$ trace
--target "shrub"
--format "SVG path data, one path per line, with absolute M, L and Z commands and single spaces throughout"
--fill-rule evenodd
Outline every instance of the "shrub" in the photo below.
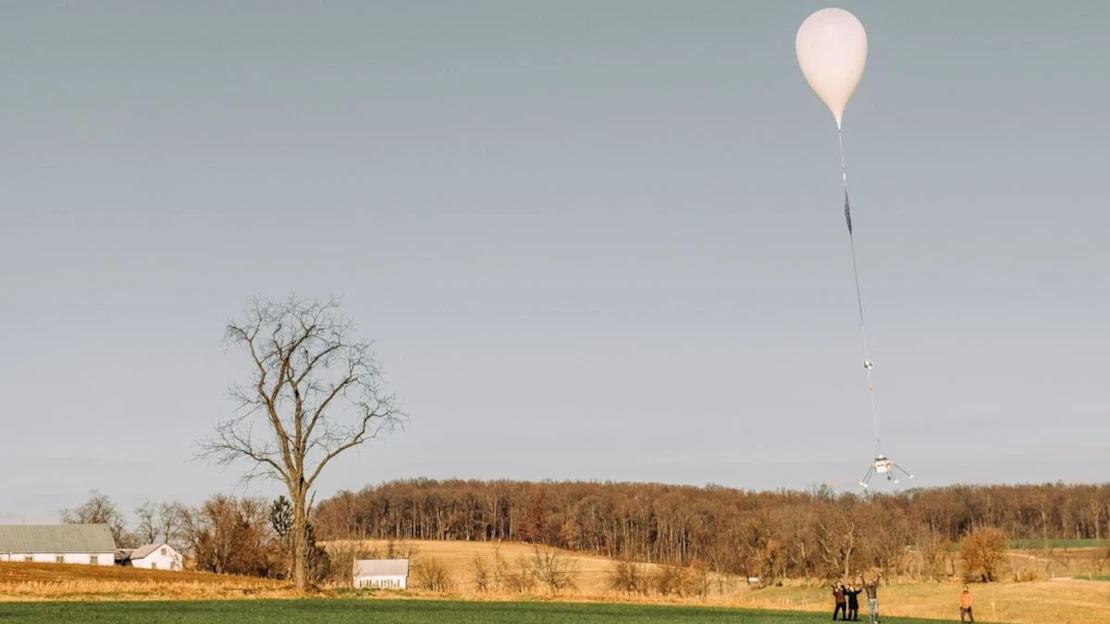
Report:
M 436 592 L 446 592 L 453 589 L 454 584 L 450 574 L 442 563 L 436 559 L 427 559 L 419 562 L 414 565 L 415 578 L 417 587 Z
M 992 527 L 985 527 L 974 530 L 962 540 L 960 557 L 962 562 L 965 581 L 979 580 L 983 582 L 990 582 L 996 580 L 1005 559 L 1005 554 L 1009 546 L 1010 541 L 1005 532 L 1000 529 Z
M 488 593 L 493 591 L 492 582 L 492 576 L 491 572 L 483 560 L 479 555 L 475 555 L 472 562 L 473 579 L 477 590 L 482 593 Z
M 621 560 L 616 562 L 614 566 L 609 573 L 609 587 L 615 591 L 632 595 L 642 595 L 647 594 L 650 586 L 648 577 L 645 568 L 642 564 L 627 560 Z
M 679 596 L 683 595 L 684 590 L 688 583 L 686 579 L 686 570 L 682 568 L 673 566 L 660 566 L 651 577 L 651 584 L 656 593 L 662 596 L 678 595 Z
M 518 593 L 526 593 L 531 592 L 534 588 L 536 583 L 536 579 L 531 568 L 526 560 L 520 558 L 517 562 L 518 572 L 507 574 L 504 578 L 505 584 L 510 591 Z
M 575 569 L 574 561 L 566 556 L 558 550 L 553 548 L 535 546 L 531 566 L 533 574 L 538 581 L 548 588 L 551 594 L 555 594 L 567 589 L 574 589 L 575 585 L 573 577 Z

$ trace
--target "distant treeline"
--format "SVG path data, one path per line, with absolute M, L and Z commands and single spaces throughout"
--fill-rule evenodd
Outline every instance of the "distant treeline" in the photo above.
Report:
M 837 494 L 824 486 L 805 491 L 752 492 L 717 486 L 698 487 L 640 483 L 468 481 L 419 479 L 393 482 L 355 492 L 344 491 L 316 506 L 314 528 L 321 538 L 525 541 L 620 558 L 679 565 L 697 562 L 719 571 L 775 578 L 833 576 L 876 567 L 893 572 L 928 576 L 955 573 L 954 545 L 977 528 L 997 527 L 1013 540 L 1040 541 L 1082 539 L 1100 540 L 1110 535 L 1110 485 L 1070 485 L 958 486 L 909 490 L 893 494 Z

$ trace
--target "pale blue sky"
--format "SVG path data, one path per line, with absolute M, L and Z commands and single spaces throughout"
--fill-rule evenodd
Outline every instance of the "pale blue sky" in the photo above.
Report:
M 403 477 L 634 480 L 765 488 L 855 483 L 872 453 L 871 421 L 860 362 L 849 249 L 842 219 L 835 124 L 800 75 L 794 52 L 794 32 L 818 2 L 134 2 L 66 3 L 37 1 L 0 5 L 0 293 L 6 357 L 0 359 L 3 396 L 2 521 L 48 521 L 98 487 L 131 509 L 147 497 L 192 502 L 234 485 L 236 474 L 191 461 L 194 442 L 230 407 L 224 389 L 245 370 L 241 356 L 221 349 L 222 328 L 251 295 L 345 295 L 346 311 L 362 325 L 412 419 L 407 430 L 337 464 L 321 483 L 321 494 Z M 918 484 L 1104 479 L 1110 469 L 1107 364 L 1110 273 L 1106 176 L 1110 101 L 1108 3 L 846 2 L 870 33 L 869 66 L 845 117 L 845 144 L 887 453 L 918 474 Z

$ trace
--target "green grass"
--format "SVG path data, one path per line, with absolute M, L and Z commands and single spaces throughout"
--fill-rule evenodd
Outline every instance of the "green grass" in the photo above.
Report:
M 1092 580 L 1097 581 L 1110 582 L 1110 575 L 1093 576 L 1083 575 L 1078 575 L 1073 577 L 1074 579 L 1079 580 Z
M 1088 548 L 1110 547 L 1110 540 L 1080 539 L 1052 539 L 1048 540 L 1016 540 L 1011 542 L 1011 548 L 1017 550 L 1041 549 Z
M 1080 539 L 1052 539 L 1048 540 L 1014 540 L 1010 542 L 1010 550 L 1016 550 L 1074 549 L 1083 548 L 1110 548 L 1110 540 Z M 956 542 L 949 545 L 953 551 L 961 551 L 962 544 Z M 920 546 L 914 545 L 910 547 L 910 551 L 920 551 Z
M 658 606 L 569 603 L 516 603 L 346 599 L 310 599 L 306 600 L 269 600 L 170 602 L 92 602 L 0 603 L 0 620 L 6 624 L 58 624 L 65 622 L 131 624 L 148 623 L 198 624 L 220 623 L 249 624 L 351 624 L 369 622 L 385 624 L 599 624 L 615 622 L 621 624 L 807 624 L 827 621 L 831 614 Z M 930 620 L 883 618 L 887 624 L 936 624 Z

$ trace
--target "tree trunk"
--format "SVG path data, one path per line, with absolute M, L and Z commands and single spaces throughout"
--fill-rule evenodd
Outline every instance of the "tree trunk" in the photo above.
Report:
M 307 517 L 305 511 L 305 501 L 303 494 L 294 498 L 294 512 L 292 538 L 293 578 L 296 590 L 302 592 L 307 589 L 306 550 L 307 526 Z

